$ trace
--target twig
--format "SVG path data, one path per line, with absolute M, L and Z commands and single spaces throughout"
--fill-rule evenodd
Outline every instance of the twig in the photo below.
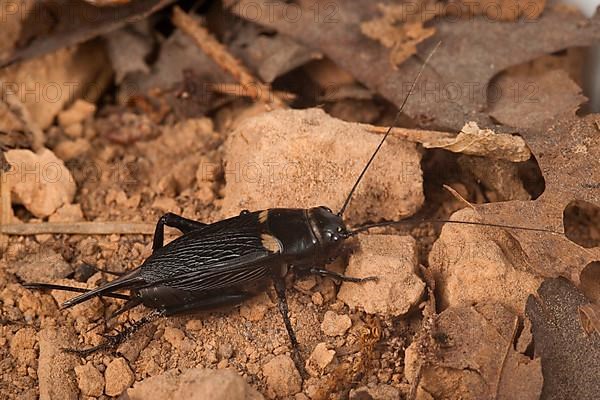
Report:
M 11 221 L 12 212 L 11 201 L 10 185 L 7 177 L 3 168 L 0 167 L 0 229 Z M 8 238 L 5 234 L 0 234 L 0 255 L 6 250 L 8 243 Z
M 439 131 L 421 130 L 397 127 L 392 129 L 390 136 L 400 137 L 412 142 L 421 143 L 429 142 L 433 140 L 440 139 L 454 138 L 457 134 L 447 132 Z M 369 132 L 379 134 L 385 134 L 389 127 L 385 127 L 368 124 L 358 124 Z
M 210 86 L 210 90 L 217 93 L 228 95 L 232 95 L 244 97 L 250 97 L 254 98 L 252 93 L 248 90 L 248 88 L 239 83 L 217 83 Z M 259 98 L 263 98 L 267 96 L 272 96 L 287 101 L 291 101 L 295 100 L 297 96 L 293 93 L 284 91 L 273 91 L 271 87 L 266 87 L 270 92 L 264 94 L 260 93 L 258 95 Z M 256 85 L 253 85 L 252 88 L 256 89 Z
M 26 235 L 49 234 L 71 234 L 94 235 L 127 234 L 153 234 L 155 226 L 151 224 L 134 222 L 75 222 L 67 223 L 39 223 L 9 224 L 0 226 L 0 233 L 7 235 Z
M 243 64 L 230 54 L 226 47 L 216 40 L 212 34 L 192 17 L 186 13 L 176 5 L 173 10 L 172 22 L 179 29 L 193 39 L 195 43 L 204 53 L 210 57 L 222 68 L 234 77 L 244 88 L 250 97 L 258 101 L 266 103 L 272 103 L 278 106 L 284 104 L 282 100 L 272 92 L 270 86 L 263 83 L 257 78 L 253 76 L 250 72 Z M 271 94 L 266 98 L 260 94 Z

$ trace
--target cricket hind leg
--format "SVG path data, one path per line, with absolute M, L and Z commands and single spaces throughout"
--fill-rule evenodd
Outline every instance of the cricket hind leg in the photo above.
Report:
M 128 299 L 126 303 L 106 318 L 99 322 L 95 323 L 85 331 L 88 332 L 103 324 L 106 326 L 107 323 L 123 313 L 132 309 L 141 304 L 142 300 L 138 297 L 133 297 L 133 296 Z
M 98 345 L 85 349 L 63 348 L 63 351 L 84 357 L 97 351 L 104 350 L 113 349 L 115 348 L 125 341 L 144 326 L 149 323 L 154 321 L 164 315 L 165 310 L 154 310 L 139 320 L 132 323 L 120 331 L 113 335 L 102 335 L 106 340 Z
M 124 342 L 145 325 L 161 317 L 165 317 L 213 309 L 217 307 L 238 303 L 254 295 L 244 292 L 240 292 L 217 296 L 203 297 L 191 302 L 187 302 L 177 306 L 173 306 L 166 308 L 156 309 L 139 320 L 132 323 L 120 331 L 113 335 L 104 335 L 105 341 L 96 346 L 84 349 L 74 349 L 70 348 L 62 350 L 67 352 L 76 354 L 83 357 L 93 353 L 97 351 L 113 349 Z M 131 298 L 124 306 L 109 317 L 109 319 L 142 303 L 141 298 Z
M 295 365 L 303 378 L 307 376 L 304 366 L 304 361 L 300 352 L 300 347 L 296 335 L 289 318 L 289 310 L 286 295 L 285 281 L 280 277 L 273 277 L 273 281 L 278 300 L 278 307 L 281 314 L 291 343 L 293 359 Z
M 166 213 L 158 220 L 155 231 L 153 241 L 153 251 L 154 251 L 162 247 L 164 242 L 164 225 L 180 230 L 184 234 L 207 226 L 207 224 L 186 218 L 173 213 Z

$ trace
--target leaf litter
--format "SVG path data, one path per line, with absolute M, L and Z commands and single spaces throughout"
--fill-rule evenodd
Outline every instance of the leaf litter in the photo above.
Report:
M 0 390 L 10 398 L 76 398 L 84 394 L 104 398 L 109 395 L 150 398 L 175 393 L 179 399 L 210 392 L 214 398 L 366 398 L 588 398 L 598 391 L 598 286 L 590 269 L 600 257 L 599 248 L 560 234 L 566 226 L 566 209 L 575 203 L 598 208 L 598 116 L 575 114 L 585 100 L 578 85 L 582 60 L 566 48 L 591 44 L 599 39 L 598 16 L 588 20 L 567 8 L 519 1 L 438 3 L 425 1 L 413 9 L 395 3 L 339 4 L 316 14 L 307 0 L 296 3 L 227 2 L 231 15 L 211 4 L 189 19 L 176 10 L 180 23 L 210 31 L 218 40 L 210 50 L 177 29 L 164 29 L 171 16 L 167 1 L 88 1 L 84 7 L 100 6 L 99 15 L 121 10 L 123 19 L 102 18 L 94 24 L 42 26 L 0 42 L 4 62 L 14 63 L 11 81 L 23 84 L 42 58 L 61 71 L 60 57 L 78 60 L 60 47 L 73 46 L 83 56 L 95 51 L 87 40 L 107 33 L 109 61 L 94 66 L 114 77 L 113 86 L 102 84 L 104 97 L 85 97 L 98 113 L 56 124 L 53 118 L 71 104 L 62 102 L 40 113 L 34 104 L 24 101 L 31 121 L 10 120 L 14 104 L 2 116 L 1 151 L 11 148 L 53 151 L 70 171 L 77 189 L 75 197 L 49 217 L 35 215 L 27 204 L 10 207 L 10 186 L 2 184 L 2 222 L 23 236 L 0 236 L 4 248 L 0 273 L 3 360 Z M 231 312 L 161 320 L 114 353 L 96 354 L 81 360 L 61 354 L 59 347 L 97 345 L 104 328 L 96 325 L 117 306 L 112 299 L 62 313 L 56 306 L 65 293 L 39 294 L 22 289 L 18 276 L 36 276 L 88 288 L 110 278 L 86 267 L 86 263 L 121 272 L 139 265 L 149 253 L 151 224 L 164 212 L 177 212 L 194 219 L 215 221 L 236 202 L 268 203 L 275 200 L 261 195 L 276 187 L 279 207 L 298 200 L 294 193 L 285 193 L 285 182 L 261 180 L 258 192 L 236 167 L 226 144 L 235 139 L 256 147 L 262 133 L 247 130 L 279 115 L 266 129 L 275 130 L 287 117 L 301 122 L 278 127 L 276 147 L 262 136 L 264 151 L 312 165 L 303 178 L 306 198 L 320 198 L 323 182 L 329 182 L 328 193 L 338 189 L 325 170 L 311 164 L 343 159 L 348 153 L 328 144 L 327 134 L 349 127 L 319 111 L 286 111 L 297 104 L 318 105 L 323 94 L 298 91 L 297 81 L 322 90 L 328 86 L 326 71 L 350 90 L 329 99 L 342 119 L 364 122 L 355 126 L 371 143 L 391 121 L 392 105 L 399 105 L 424 57 L 439 38 L 444 42 L 408 103 L 394 140 L 423 154 L 403 170 L 402 179 L 423 179 L 424 211 L 441 219 L 468 205 L 451 218 L 553 230 L 556 234 L 476 226 L 423 226 L 407 230 L 384 229 L 385 234 L 413 234 L 423 268 L 413 265 L 428 289 L 403 317 L 369 314 L 343 303 L 333 282 L 320 278 L 298 282 L 299 292 L 290 291 L 290 311 L 306 356 L 327 348 L 327 361 L 301 384 L 292 379 L 286 338 L 269 293 Z M 221 90 L 230 84 L 264 83 L 273 88 L 284 110 L 265 114 L 269 100 Z M 369 219 L 378 220 L 375 204 L 386 204 L 395 187 L 381 177 L 362 203 Z M 321 331 L 326 312 L 352 323 L 344 336 L 330 336 Z M 349 261 L 382 256 L 356 247 L 333 267 L 342 272 Z M 311 135 L 325 138 L 307 161 L 299 157 Z M 44 130 L 41 144 L 33 145 L 26 135 L 36 123 Z M 256 18 L 246 13 L 250 4 L 276 11 Z M 119 317 L 119 322 L 138 320 L 144 311 L 136 309 Z M 421 200 L 391 211 L 410 214 L 421 206 L 422 196 Z M 300 21 L 280 12 L 295 6 L 302 10 Z M 70 206 L 79 209 L 85 221 L 70 221 Z M 446 195 L 439 182 L 452 186 L 456 197 Z M 154 17 L 125 27 L 130 18 L 141 19 L 155 12 Z M 294 93 L 299 103 L 279 94 L 278 90 Z M 368 146 L 351 149 L 368 158 Z M 527 181 L 523 174 L 526 169 L 539 172 Z M 313 129 L 331 125 L 327 132 L 309 133 Z M 36 271 L 23 270 L 31 258 Z M 511 87 L 527 89 L 515 97 Z M 386 239 L 374 231 L 373 242 Z M 276 57 L 273 49 L 287 50 Z

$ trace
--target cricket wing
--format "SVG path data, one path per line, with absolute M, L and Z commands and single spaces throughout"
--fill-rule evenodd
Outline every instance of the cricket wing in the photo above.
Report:
M 240 216 L 248 221 L 235 221 L 220 225 L 216 223 L 208 229 L 203 229 L 181 236 L 155 252 L 141 267 L 141 276 L 147 283 L 147 287 L 161 285 L 188 291 L 202 291 L 229 288 L 263 279 L 272 267 L 281 261 L 281 247 L 276 239 L 266 234 L 262 226 L 252 219 L 252 214 Z

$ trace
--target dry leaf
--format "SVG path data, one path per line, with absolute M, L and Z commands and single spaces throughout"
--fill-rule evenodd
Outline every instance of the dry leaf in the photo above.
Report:
M 27 46 L 14 50 L 10 55 L 0 58 L 0 67 L 25 60 L 45 54 L 67 46 L 77 44 L 117 29 L 130 22 L 144 18 L 174 1 L 175 0 L 138 0 L 124 5 L 100 8 L 84 2 L 75 2 L 67 0 L 45 1 L 28 14 L 23 15 L 19 13 L 7 14 L 8 18 L 24 18 L 23 27 L 38 27 L 41 14 L 47 16 L 52 26 L 45 27 L 49 30 L 43 34 L 22 31 L 20 42 L 26 42 Z
M 278 77 L 312 60 L 323 58 L 321 53 L 309 47 L 305 46 L 283 34 L 265 35 L 264 29 L 245 21 L 244 25 L 240 27 L 234 40 L 228 44 L 228 49 L 246 65 L 254 70 L 263 82 L 271 83 Z M 228 25 L 227 29 L 232 30 Z
M 465 124 L 457 136 L 453 138 L 442 138 L 433 141 L 423 142 L 424 148 L 441 148 L 449 151 L 471 155 L 481 156 L 516 162 L 526 161 L 530 158 L 531 154 L 524 140 L 520 137 L 515 135 L 496 133 L 490 129 L 481 129 L 474 120 Z
M 482 15 L 494 21 L 516 21 L 520 19 L 531 22 L 539 17 L 545 8 L 546 0 L 480 0 L 476 1 L 464 0 L 455 0 L 450 2 L 445 6 L 446 14 L 467 18 L 478 15 Z
M 538 127 L 545 129 L 541 126 L 564 112 L 574 114 L 581 104 L 588 99 L 581 94 L 581 89 L 563 70 L 553 70 L 538 76 L 535 70 L 527 74 L 510 75 L 504 74 L 497 80 L 496 85 L 505 95 L 499 97 L 494 103 L 489 114 L 496 120 L 505 125 L 521 128 L 533 128 Z M 519 93 L 513 91 L 509 88 L 517 88 Z
M 145 61 L 153 49 L 152 33 L 148 26 L 142 23 L 136 25 L 126 26 L 116 31 L 111 32 L 104 36 L 108 52 L 115 75 L 115 80 L 117 84 L 121 84 L 128 74 L 147 74 L 151 71 Z
M 596 399 L 600 390 L 600 335 L 587 335 L 580 322 L 578 312 L 579 308 L 586 305 L 588 301 L 584 296 L 573 284 L 562 278 L 545 280 L 538 291 L 538 296 L 531 295 L 528 300 L 526 312 L 532 323 L 536 355 L 541 357 L 544 385 L 541 399 L 547 400 L 570 399 Z
M 586 202 L 596 207 L 600 206 L 600 139 L 597 124 L 599 115 L 576 116 L 574 112 L 583 98 L 580 94 L 580 89 L 562 73 L 551 73 L 536 79 L 540 94 L 539 101 L 510 112 L 510 103 L 505 105 L 499 104 L 494 115 L 503 116 L 503 122 L 519 128 L 522 135 L 538 162 L 544 178 L 546 187 L 544 193 L 534 201 L 514 201 L 477 205 L 476 209 L 482 217 L 483 222 L 550 229 L 559 232 L 563 232 L 563 212 L 570 203 L 576 200 Z M 578 283 L 581 271 L 590 262 L 600 260 L 600 248 L 585 248 L 569 240 L 566 236 L 519 230 L 513 230 L 509 232 L 519 243 L 531 272 L 544 277 L 564 276 Z M 555 90 L 556 86 L 564 90 Z
M 391 64 L 395 66 L 400 64 L 417 52 L 416 46 L 423 41 L 435 34 L 435 28 L 425 28 L 423 24 L 435 17 L 436 13 L 426 12 L 430 1 L 420 2 L 418 11 L 414 9 L 414 3 L 407 4 L 391 5 L 377 4 L 384 16 L 361 23 L 360 28 L 363 34 L 370 38 L 378 41 L 386 47 L 391 49 L 390 60 Z
M 415 342 L 407 349 L 405 362 L 407 379 L 414 382 L 419 375 L 414 368 L 420 366 L 420 379 L 417 394 L 428 393 L 432 398 L 473 399 L 525 399 L 538 400 L 541 392 L 543 380 L 540 360 L 530 358 L 516 351 L 514 347 L 518 325 L 518 317 L 500 305 L 492 303 L 482 303 L 472 307 L 461 307 L 449 308 L 437 317 L 431 336 L 425 339 L 429 344 L 429 352 L 423 355 L 417 356 L 419 342 Z
M 535 22 L 499 23 L 483 17 L 476 17 L 464 21 L 451 18 L 435 20 L 432 26 L 437 32 L 418 53 L 427 55 L 438 39 L 444 41 L 423 74 L 416 91 L 404 109 L 404 113 L 416 120 L 423 126 L 459 130 L 468 120 L 476 121 L 481 126 L 489 126 L 493 123 L 486 114 L 488 85 L 491 78 L 508 67 L 526 62 L 542 54 L 555 52 L 572 46 L 584 46 L 597 42 L 600 37 L 600 16 L 588 19 L 576 14 L 549 8 Z M 306 0 L 300 2 L 301 11 L 299 19 L 293 21 L 285 17 L 286 4 L 282 2 L 243 0 L 232 10 L 239 16 L 289 35 L 298 41 L 321 51 L 341 67 L 353 74 L 357 80 L 399 106 L 402 102 L 422 63 L 422 57 L 412 57 L 396 68 L 383 60 L 389 60 L 390 50 L 382 46 L 377 46 L 360 31 L 360 24 L 378 16 L 377 4 L 358 2 L 345 2 L 342 7 L 330 10 L 328 17 L 315 18 L 314 2 Z M 275 11 L 271 13 L 264 12 L 259 16 L 246 14 L 251 7 Z

